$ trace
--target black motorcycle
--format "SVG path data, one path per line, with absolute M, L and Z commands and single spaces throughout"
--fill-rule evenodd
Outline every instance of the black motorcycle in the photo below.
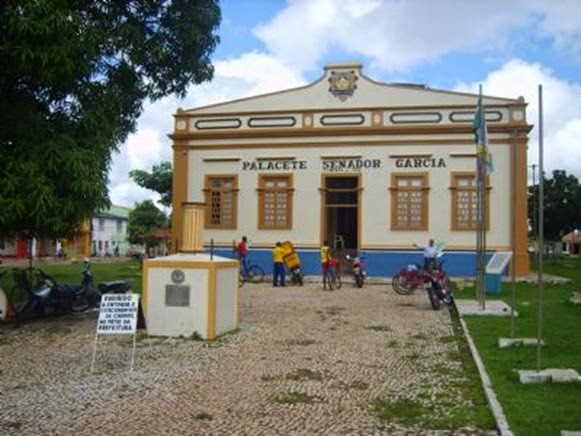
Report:
M 21 320 L 32 317 L 39 317 L 58 316 L 73 312 L 81 312 L 87 310 L 90 306 L 90 301 L 97 298 L 92 296 L 94 292 L 92 285 L 92 279 L 84 270 L 82 283 L 78 285 L 59 285 L 54 277 L 50 276 L 41 269 L 29 270 L 14 269 L 13 274 L 16 286 L 21 292 L 20 298 L 13 302 L 15 321 L 17 325 Z
M 14 303 L 14 315 L 16 324 L 23 319 L 35 316 L 43 317 L 63 315 L 69 313 L 77 313 L 100 307 L 101 295 L 108 293 L 124 293 L 132 291 L 129 283 L 125 281 L 103 282 L 98 285 L 98 293 L 95 289 L 90 264 L 86 259 L 81 284 L 59 284 L 56 279 L 40 269 L 28 270 L 14 269 L 13 274 L 16 287 L 25 291 L 25 297 Z M 30 275 L 36 278 L 35 282 L 31 284 Z
M 291 282 L 300 286 L 302 286 L 304 281 L 304 277 L 302 272 L 300 266 L 295 266 L 295 267 L 289 270 L 290 278 Z

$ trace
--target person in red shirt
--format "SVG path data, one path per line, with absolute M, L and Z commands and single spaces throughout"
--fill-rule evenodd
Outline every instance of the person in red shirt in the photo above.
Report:
M 237 245 L 237 246 L 236 250 L 239 257 L 239 259 L 243 267 L 245 272 L 247 271 L 247 266 L 246 262 L 248 250 L 247 245 L 247 238 L 248 237 L 244 236 L 242 238 Z

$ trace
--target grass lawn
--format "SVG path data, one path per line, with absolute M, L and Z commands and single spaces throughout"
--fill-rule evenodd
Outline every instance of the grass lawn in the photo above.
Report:
M 498 337 L 511 338 L 511 317 L 494 317 L 468 316 L 464 318 L 485 365 L 510 426 L 515 435 L 559 435 L 562 430 L 581 430 L 581 383 L 556 383 L 529 385 L 521 384 L 515 369 L 537 370 L 537 346 L 524 346 L 502 349 L 498 348 Z M 559 368 L 571 368 L 581 373 L 581 305 L 575 305 L 568 301 L 572 291 L 581 291 L 581 257 L 543 261 L 543 272 L 569 278 L 573 283 L 561 285 L 545 284 L 543 288 L 542 321 L 542 338 L 545 342 L 541 354 L 540 369 Z M 538 325 L 538 284 L 516 283 L 516 309 L 519 315 L 515 320 L 515 338 L 536 338 Z M 503 283 L 500 296 L 487 296 L 488 300 L 499 298 L 510 305 L 512 301 L 512 283 Z M 457 298 L 475 298 L 474 287 L 455 292 Z
M 131 283 L 133 292 L 141 294 L 141 271 L 138 264 L 135 260 L 128 260 L 126 261 L 106 263 L 102 262 L 95 262 L 91 264 L 95 285 L 104 281 L 127 280 Z M 33 268 L 39 268 L 55 278 L 58 283 L 69 284 L 80 284 L 82 279 L 83 263 L 46 263 L 34 261 Z M 14 266 L 0 265 L 0 285 L 8 295 L 13 285 L 11 270 Z M 7 273 L 2 275 L 3 270 Z M 18 268 L 28 268 L 22 266 Z

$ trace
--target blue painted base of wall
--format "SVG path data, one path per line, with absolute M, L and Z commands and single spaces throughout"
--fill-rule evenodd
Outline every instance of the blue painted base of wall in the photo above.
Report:
M 390 277 L 394 275 L 403 267 L 415 263 L 423 266 L 423 255 L 421 251 L 387 251 L 374 250 L 363 252 L 365 269 L 369 276 Z M 469 251 L 446 251 L 443 256 L 443 267 L 447 274 L 453 277 L 468 277 L 476 275 L 476 253 Z M 297 252 L 300 258 L 302 270 L 305 275 L 321 275 L 320 255 L 318 250 L 298 250 Z M 248 256 L 248 264 L 258 264 L 263 268 L 266 274 L 271 275 L 273 270 L 272 251 L 265 249 L 250 249 Z M 214 248 L 214 255 L 231 258 L 233 253 L 231 248 L 218 249 Z M 487 253 L 486 262 L 488 262 L 493 253 Z

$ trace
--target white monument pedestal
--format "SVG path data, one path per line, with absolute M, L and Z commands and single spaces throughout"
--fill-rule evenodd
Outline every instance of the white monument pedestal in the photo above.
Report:
M 143 285 L 142 300 L 147 330 L 150 336 L 189 337 L 197 334 L 204 339 L 213 340 L 217 336 L 239 328 L 239 264 L 236 260 L 200 253 L 195 254 L 179 253 L 165 257 L 145 260 L 143 264 Z

